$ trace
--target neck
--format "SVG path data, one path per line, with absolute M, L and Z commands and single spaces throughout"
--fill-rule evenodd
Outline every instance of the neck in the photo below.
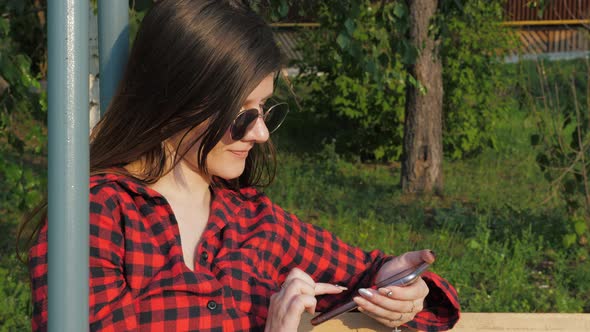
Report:
M 202 174 L 188 165 L 183 160 L 170 171 L 152 185 L 152 187 L 163 194 L 168 197 L 170 196 L 178 198 L 183 197 L 189 198 L 194 202 L 209 202 L 210 196 L 209 186 L 210 184 L 210 178 L 206 175 Z
M 164 195 L 168 199 L 179 199 L 186 198 L 196 203 L 201 202 L 208 205 L 210 198 L 209 186 L 211 181 L 209 176 L 203 174 L 189 165 L 184 161 L 180 161 L 177 165 L 159 179 L 154 183 L 148 186 Z M 136 161 L 126 166 L 126 169 L 132 174 L 141 169 L 141 161 Z

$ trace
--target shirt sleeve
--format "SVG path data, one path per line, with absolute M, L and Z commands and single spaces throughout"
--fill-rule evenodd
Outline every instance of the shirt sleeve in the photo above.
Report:
M 89 240 L 90 250 L 89 264 L 90 268 L 90 292 L 89 296 L 90 314 L 90 330 L 111 331 L 124 331 L 136 329 L 138 325 L 134 301 L 133 297 L 125 279 L 124 268 L 124 237 L 122 229 L 120 205 L 117 199 L 117 195 L 114 189 L 105 186 L 99 189 L 94 187 L 90 194 L 90 236 Z
M 120 223 L 120 213 L 115 191 L 105 187 L 99 188 L 91 188 L 90 197 L 90 232 L 89 243 L 90 247 L 89 268 L 90 277 L 89 284 L 89 318 L 91 331 L 129 331 L 137 328 L 137 320 L 131 293 L 126 283 L 123 272 L 124 239 Z M 41 229 L 36 242 L 30 250 L 29 257 L 33 304 L 32 331 L 47 331 L 47 234 L 48 226 L 46 221 Z
M 452 329 L 458 321 L 460 317 L 460 305 L 457 293 L 455 289 L 449 282 L 433 272 L 426 271 L 422 276 L 429 288 L 429 293 L 425 300 L 424 309 L 411 321 L 405 325 L 421 331 L 444 331 Z
M 378 250 L 367 252 L 344 242 L 333 234 L 317 226 L 299 221 L 297 217 L 284 211 L 275 205 L 273 209 L 277 220 L 284 223 L 286 237 L 282 245 L 285 252 L 283 260 L 285 264 L 281 273 L 283 279 L 292 268 L 297 267 L 310 274 L 315 281 L 342 285 L 348 287 L 348 291 L 338 295 L 327 295 L 318 297 L 317 311 L 324 311 L 350 298 L 359 288 L 372 287 L 377 272 L 385 262 L 393 258 Z M 455 289 L 444 279 L 432 272 L 426 272 L 423 277 L 429 288 L 429 294 L 426 299 L 427 307 L 406 325 L 420 330 L 429 331 L 440 331 L 447 330 L 453 327 L 459 318 L 460 307 Z

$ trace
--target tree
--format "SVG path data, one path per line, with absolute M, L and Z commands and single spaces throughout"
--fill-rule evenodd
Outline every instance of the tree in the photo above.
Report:
M 406 106 L 401 183 L 404 191 L 413 193 L 422 192 L 441 191 L 443 186 L 442 161 L 443 157 L 442 138 L 442 110 L 443 104 L 442 63 L 437 51 L 437 43 L 429 30 L 430 23 L 436 12 L 438 0 L 412 0 L 409 5 L 410 13 L 410 41 L 419 51 L 414 64 L 409 66 L 409 73 L 420 83 L 407 85 Z

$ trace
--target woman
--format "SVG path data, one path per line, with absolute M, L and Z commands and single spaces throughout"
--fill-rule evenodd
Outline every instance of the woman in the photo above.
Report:
M 94 131 L 91 143 L 90 213 L 90 331 L 170 331 L 241 330 L 296 331 L 303 312 L 324 311 L 354 294 L 359 310 L 388 326 L 408 325 L 419 329 L 440 330 L 451 328 L 460 316 L 455 289 L 438 276 L 430 272 L 409 287 L 388 287 L 376 290 L 369 287 L 393 272 L 417 264 L 420 260 L 435 261 L 430 251 L 411 252 L 394 258 L 377 251 L 367 253 L 344 243 L 328 232 L 299 220 L 276 205 L 255 188 L 274 176 L 274 160 L 268 135 L 279 126 L 286 114 L 285 105 L 269 106 L 275 78 L 281 67 L 280 53 L 268 25 L 241 3 L 227 0 L 164 0 L 155 4 L 142 22 L 120 87 L 104 117 Z M 34 308 L 33 330 L 46 330 L 47 319 L 47 227 L 45 223 L 30 253 Z

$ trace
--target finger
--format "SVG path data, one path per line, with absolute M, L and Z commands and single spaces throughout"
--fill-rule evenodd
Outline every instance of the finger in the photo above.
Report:
M 395 311 L 387 310 L 361 297 L 356 297 L 352 299 L 359 305 L 359 310 L 372 317 L 376 319 L 389 320 L 396 319 L 399 326 L 402 324 L 413 319 L 416 313 L 407 313 L 399 311 Z
M 425 282 L 422 278 L 418 278 L 415 282 L 407 286 L 402 287 L 394 286 L 389 286 L 378 289 L 379 294 L 392 299 L 401 300 L 405 301 L 410 300 L 424 299 L 429 293 L 429 288 Z
M 305 311 L 309 312 L 311 314 L 315 314 L 315 308 L 317 303 L 317 299 L 313 295 L 309 295 L 301 294 L 302 295 L 294 296 L 291 300 L 288 306 L 287 310 L 287 314 L 295 314 L 299 316 Z
M 316 295 L 315 288 L 316 284 L 309 284 L 307 280 L 296 278 L 290 280 L 283 284 L 283 290 L 286 296 L 295 296 L 301 294 L 309 295 L 314 296 Z
M 298 268 L 293 268 L 289 273 L 286 278 L 284 282 L 285 283 L 289 282 L 291 280 L 296 279 L 300 279 L 306 282 L 311 285 L 315 285 L 315 281 L 312 279 L 310 275 L 306 273 L 302 270 Z
M 300 269 L 298 268 L 293 268 L 289 273 L 281 286 L 281 288 L 285 289 L 286 288 L 295 280 L 297 280 L 302 281 L 306 283 L 313 289 L 315 288 L 315 283 L 313 279 L 306 273 Z
M 405 315 L 401 313 L 397 315 L 395 314 L 391 317 L 387 318 L 381 317 L 376 316 L 371 313 L 366 311 L 363 309 L 359 307 L 359 311 L 360 311 L 384 325 L 390 327 L 397 327 L 402 325 L 412 320 L 408 319 Z
M 358 296 L 352 299 L 358 304 L 359 310 L 369 315 L 374 318 L 379 318 L 387 320 L 394 319 L 391 317 L 396 317 L 397 320 L 401 320 L 405 322 L 412 320 L 416 316 L 416 312 L 406 312 L 399 310 L 390 310 L 380 306 L 362 297 Z M 406 303 L 400 305 L 403 307 L 407 307 Z
M 342 286 L 330 284 L 328 283 L 316 283 L 315 286 L 315 295 L 332 294 L 338 294 L 347 289 L 347 288 Z
M 412 302 L 410 301 L 401 300 L 393 299 L 381 294 L 373 289 L 360 289 L 359 291 L 360 297 L 356 297 L 353 299 L 359 298 L 363 301 L 367 301 L 366 307 L 369 308 L 377 307 L 382 309 L 384 311 L 382 313 L 385 318 L 390 316 L 385 312 L 409 312 L 412 307 Z M 370 310 L 371 312 L 375 311 L 382 312 L 379 310 Z M 357 299 L 354 301 L 358 303 Z
M 435 256 L 433 251 L 426 249 L 424 250 L 408 252 L 398 257 L 405 266 L 415 266 L 420 264 L 424 261 L 430 264 L 434 263 L 435 260 Z
M 271 305 L 269 308 L 269 316 L 267 320 L 267 328 L 271 326 L 271 331 L 276 330 L 277 325 L 283 327 L 288 326 L 295 327 L 299 325 L 301 317 L 304 311 L 307 311 L 314 315 L 315 307 L 317 301 L 314 296 L 304 295 L 300 295 L 289 298 L 283 305 L 277 304 L 281 302 L 278 297 L 273 295 L 271 298 Z
M 434 253 L 429 250 L 421 250 L 419 251 L 408 252 L 394 258 L 384 264 L 379 270 L 375 278 L 375 283 L 379 283 L 388 278 L 404 270 L 417 266 L 425 261 L 432 265 L 435 259 Z

